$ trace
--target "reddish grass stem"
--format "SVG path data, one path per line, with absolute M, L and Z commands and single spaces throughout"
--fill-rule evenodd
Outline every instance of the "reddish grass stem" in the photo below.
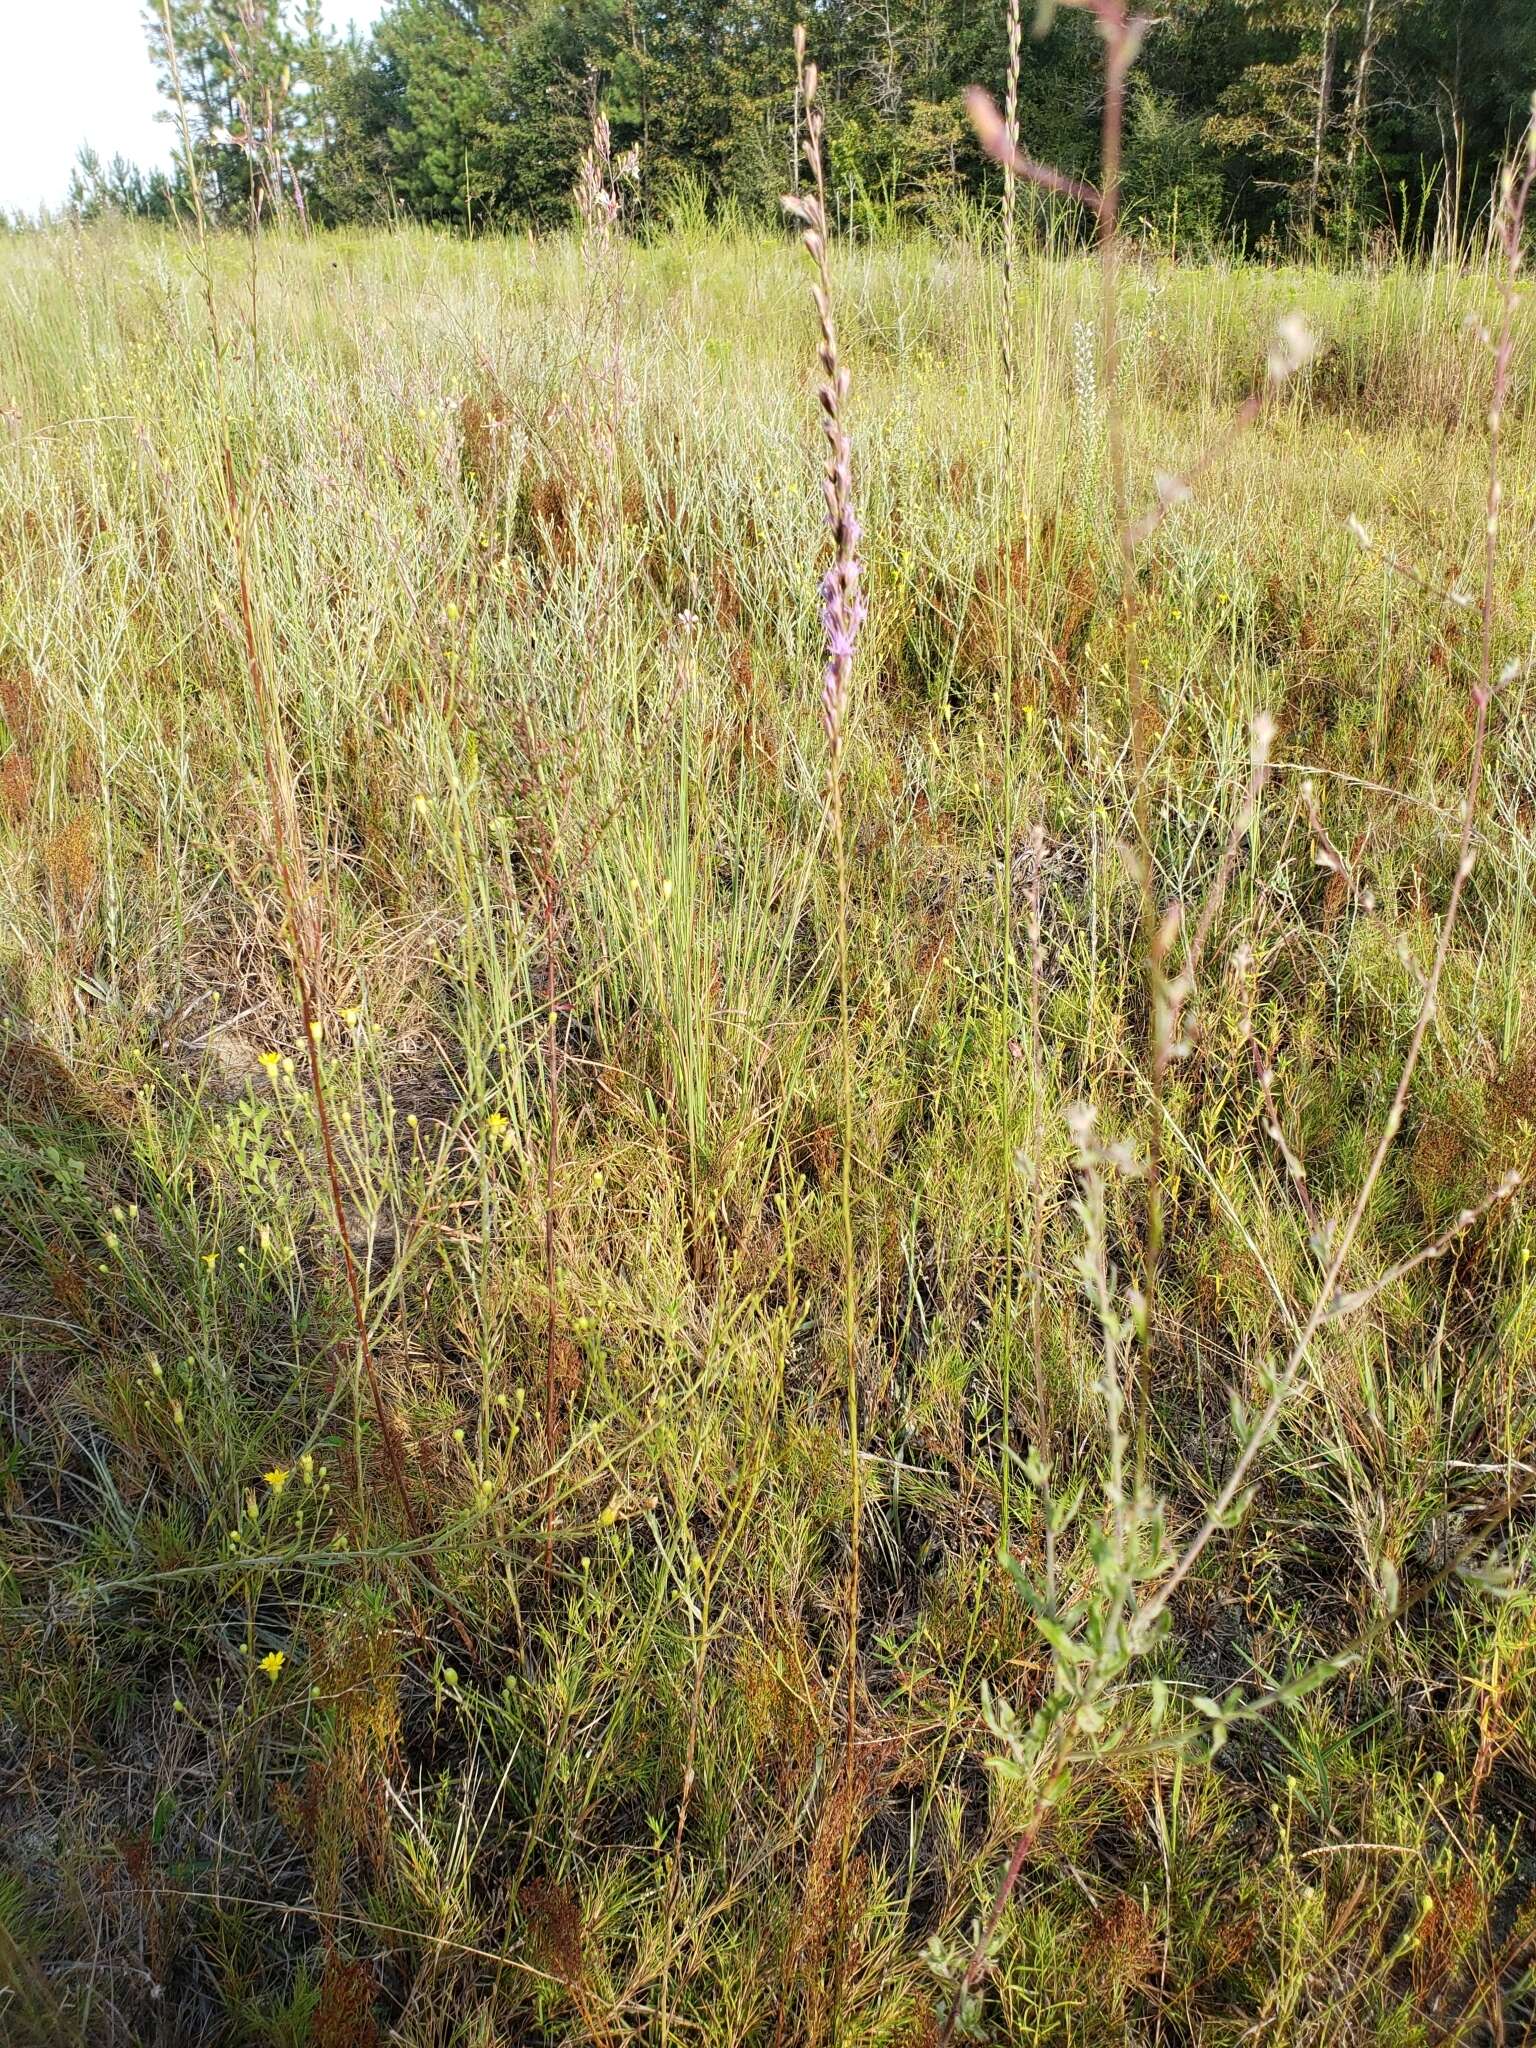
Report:
M 409 1536 L 419 1543 L 420 1528 L 410 1494 L 401 1451 L 387 1411 L 369 1331 L 361 1280 L 351 1242 L 320 1053 L 322 1026 L 316 998 L 321 941 L 318 921 L 307 912 L 299 861 L 299 828 L 292 784 L 281 761 L 278 716 L 261 650 L 252 591 L 245 521 L 237 483 L 222 376 L 224 346 L 209 261 L 208 238 L 168 1 L 161 0 L 161 18 L 193 198 L 205 299 L 213 351 L 226 517 L 237 579 L 243 652 L 259 728 L 273 858 L 284 908 L 305 1042 L 311 1094 L 321 1140 L 332 1219 L 341 1255 L 359 1355 L 389 1469 Z M 461 1618 L 448 1602 L 448 1614 L 466 1651 L 473 1645 Z M 431 1574 L 430 1560 L 423 1555 L 423 1567 Z

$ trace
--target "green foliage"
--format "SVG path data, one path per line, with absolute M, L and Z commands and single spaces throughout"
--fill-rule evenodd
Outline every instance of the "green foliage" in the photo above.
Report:
M 976 2024 L 993 2041 L 1419 2042 L 1529 2032 L 1536 1551 L 1522 1485 L 1536 1444 L 1531 1198 L 1508 1201 L 1321 1338 L 1238 1502 L 1155 1632 L 1134 1625 L 1148 1570 L 1186 1541 L 1253 1428 L 1317 1269 L 1314 1225 L 1270 1134 L 1262 1071 L 1324 1225 L 1349 1201 L 1410 1030 L 1455 859 L 1476 621 L 1357 548 L 1346 515 L 1426 573 L 1479 558 L 1485 482 L 1484 278 L 1143 260 L 1125 266 L 1125 428 L 1137 504 L 1223 430 L 1284 314 L 1303 305 L 1323 347 L 1149 543 L 1138 641 L 1157 727 L 1150 829 L 1161 890 L 1199 906 L 1242 811 L 1252 714 L 1280 720 L 1274 770 L 1214 921 L 1166 1100 L 1147 1488 L 1121 1466 L 1142 1210 L 1121 1138 L 1145 1118 L 1124 693 L 1092 356 L 1096 265 L 1026 248 L 1017 267 L 1015 479 L 1001 479 L 992 238 L 859 242 L 834 268 L 870 601 L 846 761 L 857 1357 L 864 1457 L 863 1628 L 851 1858 L 840 1870 L 849 1473 L 842 1349 L 834 889 L 822 806 L 818 503 L 803 259 L 777 232 L 714 234 L 684 173 L 647 195 L 678 240 L 384 231 L 212 239 L 207 265 L 228 346 L 214 382 L 195 260 L 165 228 L 14 237 L 2 252 L 0 464 L 0 1703 L 0 2031 L 24 2048 L 218 2040 L 871 2047 L 932 2038 L 954 1981 L 1017 1829 L 1049 1794 Z M 1347 1281 L 1366 1290 L 1529 1156 L 1536 1133 L 1536 864 L 1529 678 L 1497 696 L 1476 867 L 1423 1062 Z M 321 954 L 319 1051 L 386 1422 L 362 1386 L 274 863 L 219 460 L 224 405 Z M 1515 546 L 1536 513 L 1528 335 L 1510 408 L 1496 659 L 1532 645 L 1536 591 Z M 1423 1600 L 1345 1663 L 1390 1590 Z M 1020 1160 L 1011 1291 L 999 1181 Z M 1318 863 L 1304 777 L 1349 876 Z M 418 1541 L 393 1490 L 385 1430 L 401 1450 Z M 1007 1472 L 1013 1558 L 997 1558 Z
M 467 229 L 562 222 L 597 107 L 610 119 L 615 150 L 640 147 L 639 221 L 664 222 L 685 189 L 703 197 L 711 214 L 767 224 L 796 176 L 791 32 L 803 9 L 718 0 L 647 9 L 643 0 L 391 0 L 368 35 L 327 36 L 312 0 L 172 0 L 171 23 L 204 202 L 212 219 L 241 222 L 255 201 L 268 216 L 298 208 L 329 224 L 408 217 Z M 1240 246 L 1331 245 L 1346 254 L 1372 240 L 1406 251 L 1467 249 L 1488 206 L 1498 157 L 1522 123 L 1536 71 L 1536 13 L 1512 0 L 1181 0 L 1150 31 L 1134 89 L 1125 163 L 1128 222 L 1150 238 L 1200 248 L 1232 237 Z M 834 212 L 861 233 L 885 233 L 899 220 L 955 224 L 996 199 L 997 175 L 981 158 L 962 104 L 973 83 L 999 92 L 1006 61 L 1002 9 L 975 9 L 968 0 L 892 0 L 878 19 L 833 10 L 809 25 L 823 79 Z M 1085 11 L 1045 9 L 1021 52 L 1020 129 L 1031 156 L 1091 177 L 1099 148 L 1098 39 Z M 169 192 L 123 165 L 110 175 L 97 166 L 78 172 L 69 203 L 79 218 L 164 212 Z M 144 16 L 162 90 L 173 98 L 172 68 L 158 0 Z
M 1152 87 L 1139 82 L 1132 96 L 1125 154 L 1123 197 L 1127 226 L 1169 246 L 1181 245 L 1194 251 L 1209 249 L 1221 233 L 1224 190 L 1220 160 L 1197 118 L 1181 115 L 1172 101 Z
M 113 217 L 168 222 L 175 216 L 176 192 L 171 180 L 161 171 L 147 175 L 120 155 L 104 165 L 96 151 L 84 146 L 79 153 L 71 178 L 66 201 L 67 212 L 88 225 Z
M 323 88 L 327 69 L 327 46 L 321 27 L 318 0 L 146 0 L 144 16 L 151 57 L 163 96 L 170 102 L 180 156 L 190 143 L 193 164 L 181 163 L 179 175 L 189 183 L 194 174 L 205 206 L 216 219 L 241 220 L 255 208 L 271 219 L 304 209 L 306 192 L 326 143 Z

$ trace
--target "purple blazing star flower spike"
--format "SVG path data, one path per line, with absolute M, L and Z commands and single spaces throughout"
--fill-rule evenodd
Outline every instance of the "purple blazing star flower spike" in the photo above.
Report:
M 835 543 L 836 555 L 821 583 L 823 633 L 827 657 L 821 701 L 824 724 L 834 757 L 840 751 L 855 647 L 868 610 L 861 586 L 862 568 L 858 553 L 862 530 L 852 496 L 851 449 L 836 407 L 828 407 L 823 418 L 828 447 L 828 462 L 825 489 L 827 505 L 826 523 Z
M 823 578 L 821 593 L 823 602 L 822 622 L 827 655 L 822 694 L 822 713 L 829 741 L 835 750 L 840 746 L 852 663 L 858 637 L 868 609 L 860 587 L 861 565 L 855 556 L 840 556 Z
M 796 30 L 796 43 L 807 123 L 804 156 L 815 178 L 815 191 L 785 196 L 784 208 L 803 225 L 802 242 L 816 270 L 812 293 L 820 328 L 818 359 L 823 376 L 817 394 L 826 452 L 822 483 L 826 528 L 834 544 L 834 558 L 820 584 L 825 657 L 820 705 L 832 762 L 834 787 L 843 742 L 856 644 L 867 614 L 859 550 L 862 531 L 854 502 L 851 446 L 841 412 L 849 387 L 848 372 L 840 363 L 833 313 L 821 151 L 822 121 L 815 68 L 804 63 L 804 30 Z

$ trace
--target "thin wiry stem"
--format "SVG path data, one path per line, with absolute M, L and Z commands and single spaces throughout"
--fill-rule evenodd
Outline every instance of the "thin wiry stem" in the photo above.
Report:
M 1014 527 L 1014 432 L 1017 392 L 1015 317 L 1015 276 L 1017 257 L 1017 176 L 1012 159 L 1017 155 L 1021 28 L 1019 0 L 1006 0 L 1007 58 L 1004 122 L 1010 155 L 1004 165 L 1001 338 L 1003 377 L 1001 531 L 997 569 L 1003 613 L 1002 703 L 1003 771 L 1002 811 L 1003 1003 L 1000 1075 L 1000 1125 L 1001 1217 L 1004 1236 L 1002 1342 L 999 1369 L 1001 1415 L 1000 1548 L 1006 1557 L 1010 1546 L 1012 1448 L 1012 1364 L 1014 1345 L 1015 1233 L 1013 1118 L 1012 996 L 1014 973 L 1014 612 L 1012 578 Z M 1034 1433 L 1039 1437 L 1043 1418 L 1037 1411 Z M 1035 1345 L 1035 1366 L 1038 1386 L 1039 1352 Z
M 1150 1089 L 1146 1141 L 1146 1186 L 1140 1296 L 1137 1305 L 1136 1469 L 1138 1485 L 1145 1481 L 1151 1406 L 1153 1298 L 1164 1234 L 1161 1095 L 1173 1048 L 1181 994 L 1166 968 L 1180 920 L 1176 905 L 1166 919 L 1159 914 L 1151 815 L 1150 765 L 1152 709 L 1138 640 L 1137 551 L 1235 440 L 1260 417 L 1266 389 L 1254 391 L 1184 477 L 1159 477 L 1156 503 L 1139 521 L 1131 517 L 1128 459 L 1120 394 L 1121 350 L 1119 316 L 1121 177 L 1127 80 L 1152 19 L 1129 11 L 1124 0 L 1066 0 L 1094 17 L 1105 46 L 1105 90 L 1101 142 L 1101 185 L 1071 192 L 1096 216 L 1100 259 L 1102 350 L 1113 522 L 1119 558 L 1120 637 L 1128 703 L 1133 819 L 1147 1018 L 1147 1066 Z M 1015 121 L 1002 115 L 984 92 L 974 88 L 966 97 L 981 145 L 1005 168 L 1005 200 L 1015 174 L 1058 191 L 1064 182 L 1019 153 Z M 1292 317 L 1282 323 L 1268 362 L 1268 389 L 1280 386 L 1310 358 L 1314 343 L 1303 322 Z
M 1129 509 L 1128 456 L 1120 388 L 1122 355 L 1119 314 L 1121 172 L 1127 79 L 1148 23 L 1128 14 L 1122 0 L 1100 0 L 1093 10 L 1106 48 L 1101 150 L 1101 200 L 1098 213 L 1101 290 L 1102 352 L 1112 510 L 1119 555 L 1119 611 L 1129 719 L 1133 819 L 1140 898 L 1141 952 L 1146 983 L 1148 1064 L 1153 1091 L 1146 1128 L 1146 1181 L 1135 1415 L 1135 1451 L 1138 1483 L 1145 1479 L 1151 1404 L 1151 1356 L 1154 1291 L 1163 1238 L 1160 1118 L 1158 1108 L 1163 1063 L 1158 1038 L 1164 979 L 1150 806 L 1151 705 L 1139 654 L 1135 539 Z
M 1141 952 L 1147 981 L 1148 1058 L 1155 1094 L 1159 1089 L 1157 1035 L 1162 967 L 1157 944 L 1159 922 L 1149 806 L 1150 710 L 1138 655 L 1136 585 L 1136 534 L 1129 511 L 1128 458 L 1119 392 L 1121 360 L 1119 305 L 1121 169 L 1127 80 L 1149 23 L 1147 17 L 1129 14 L 1123 0 L 1080 0 L 1094 16 L 1105 45 L 1105 89 L 1101 128 L 1101 180 L 1097 188 L 1068 178 L 1021 155 L 1013 127 L 984 92 L 974 89 L 968 95 L 968 109 L 984 149 L 1004 166 L 1005 177 L 1016 174 L 1085 206 L 1096 217 L 1100 260 L 1101 350 L 1105 392 L 1112 517 L 1119 559 L 1120 636 L 1129 711 L 1133 819 L 1140 900 Z M 1150 1359 L 1152 1295 L 1163 1235 L 1159 1122 L 1155 1098 L 1149 1112 L 1136 1409 L 1137 1478 L 1144 1477 L 1150 1409 Z
M 1475 857 L 1477 808 L 1486 756 L 1489 712 L 1495 685 L 1493 666 L 1497 549 L 1503 489 L 1502 468 L 1503 423 L 1510 385 L 1518 278 L 1525 218 L 1536 177 L 1536 127 L 1532 127 L 1523 175 L 1506 177 L 1499 222 L 1506 270 L 1489 417 L 1489 460 L 1481 611 L 1482 633 L 1479 673 L 1472 690 L 1473 732 L 1454 877 L 1403 1065 L 1371 1158 L 1346 1221 L 1338 1234 L 1310 1312 L 1262 1411 L 1200 1527 L 1164 1581 L 1139 1609 L 1134 1625 L 1148 1631 L 1228 1516 L 1306 1361 L 1319 1329 L 1335 1315 L 1340 1283 L 1386 1161 L 1401 1126 L 1413 1078 L 1438 1007 L 1439 990 Z
M 1253 1465 L 1269 1439 L 1323 1324 L 1372 1301 L 1381 1289 L 1448 1248 L 1460 1232 L 1514 1192 L 1519 1179 L 1510 1175 L 1483 1207 L 1468 1211 L 1421 1255 L 1392 1268 L 1379 1284 L 1344 1296 L 1339 1286 L 1398 1131 L 1430 1026 L 1437 1015 L 1439 991 L 1475 857 L 1477 808 L 1487 752 L 1489 708 L 1496 686 L 1493 669 L 1497 550 L 1502 500 L 1502 429 L 1510 385 L 1517 290 L 1526 215 L 1536 183 L 1536 108 L 1534 101 L 1523 170 L 1505 177 L 1498 224 L 1505 269 L 1490 411 L 1480 666 L 1472 692 L 1473 730 L 1455 873 L 1409 1044 L 1378 1139 L 1347 1219 L 1328 1250 L 1326 1271 L 1284 1366 L 1201 1525 L 1152 1592 L 1132 1609 L 1121 1590 L 1109 1621 L 1128 1659 L 1154 1642 L 1157 1623 L 1217 1532 L 1229 1523 Z M 948 2044 L 987 1966 L 998 1928 L 1050 1806 L 1045 1781 L 1072 1767 L 1078 1710 L 1069 1705 L 1034 1758 L 1035 1807 L 1016 1843 L 961 1977 L 939 2038 Z M 1105 194 L 1099 221 L 1108 214 L 1110 247 L 1105 266 L 1106 312 L 1114 317 L 1113 233 L 1118 189 L 1118 126 L 1111 131 L 1108 105 L 1123 113 L 1124 79 L 1147 23 L 1127 17 L 1121 0 L 1067 0 L 1093 11 L 1108 44 Z M 1106 1391 L 1111 1397 L 1109 1492 L 1117 1544 L 1122 1530 L 1125 1498 L 1120 1435 L 1114 1410 L 1116 1360 L 1106 1357 Z M 1301 366 L 1312 343 L 1298 322 L 1283 323 L 1279 346 L 1269 361 L 1270 379 L 1277 381 Z M 1272 733 L 1267 720 L 1256 726 L 1253 801 L 1257 800 Z M 1192 974 L 1209 933 L 1212 914 L 1199 922 L 1189 956 Z M 1120 521 L 1124 566 L 1134 567 L 1135 534 Z M 1234 839 L 1215 887 L 1224 890 Z M 1146 1296 L 1139 1305 L 1145 1359 Z M 1112 364 L 1113 327 L 1106 336 L 1106 354 Z M 1313 1670 L 1341 1668 L 1338 1657 Z M 1151 972 L 1161 979 L 1158 956 L 1152 955 Z
M 1493 1192 L 1480 1203 L 1463 1208 L 1448 1227 L 1413 1253 L 1399 1261 L 1364 1287 L 1336 1295 L 1327 1312 L 1327 1321 L 1334 1321 L 1357 1312 L 1377 1299 L 1382 1293 L 1425 1265 L 1437 1261 L 1477 1223 L 1510 1200 L 1523 1184 L 1525 1176 L 1520 1170 L 1511 1169 L 1503 1178 Z
M 865 615 L 859 547 L 860 529 L 853 493 L 851 445 L 842 414 L 850 382 L 839 355 L 833 310 L 817 68 L 806 61 L 804 28 L 796 26 L 795 48 L 806 129 L 804 156 L 812 175 L 812 191 L 784 197 L 784 209 L 802 222 L 802 241 L 816 269 L 812 292 L 819 323 L 818 358 L 822 374 L 818 395 L 826 452 L 822 492 L 835 553 L 821 585 L 825 655 L 821 707 L 828 748 L 827 813 L 835 860 L 841 1098 L 840 1202 L 843 1267 L 845 1373 L 850 1487 L 850 1563 L 848 1593 L 840 1910 L 846 1924 L 848 1870 L 855 1810 L 863 1489 L 856 1323 L 856 1281 L 852 1203 L 853 1067 L 849 979 L 848 872 L 844 811 L 843 764 L 855 648 Z M 847 1945 L 845 1923 L 837 1948 L 837 2003 Z
M 333 1224 L 341 1256 L 362 1367 L 393 1483 L 410 1538 L 418 1540 L 421 1532 L 410 1494 L 399 1443 L 390 1424 L 369 1331 L 361 1277 L 351 1242 L 320 1051 L 322 1028 L 316 997 L 321 940 L 319 921 L 308 902 L 302 867 L 300 832 L 291 779 L 282 756 L 281 730 L 257 630 L 244 511 L 238 490 L 223 382 L 224 345 L 210 265 L 207 227 L 168 0 L 161 0 L 161 20 L 191 190 L 213 357 L 226 518 L 236 573 L 243 652 L 259 729 L 273 861 L 283 902 L 306 1050 L 310 1087 L 320 1136 Z M 460 1617 L 450 1609 L 451 1618 L 466 1650 L 472 1645 Z
M 547 1095 L 544 1196 L 545 1369 L 544 1435 L 549 1470 L 546 1482 L 545 1574 L 552 1572 L 554 1543 L 558 1325 L 558 1282 L 556 1182 L 560 1131 L 560 1084 L 558 1054 L 557 937 L 557 909 L 553 849 L 543 849 L 546 869 L 542 892 L 546 963 L 545 984 L 546 1035 L 544 1064 Z
M 1041 1474 L 1049 1471 L 1051 1454 L 1051 1420 L 1043 1354 L 1042 1305 L 1045 1230 L 1045 1185 L 1041 1159 L 1044 1080 L 1041 1054 L 1043 957 L 1041 898 L 1045 844 L 1044 828 L 1036 823 L 1031 832 L 1032 857 L 1028 909 L 1028 932 L 1030 955 L 1029 1008 L 1031 1113 L 1031 1249 L 1030 1294 L 1031 1340 L 1035 1394 L 1034 1447 Z M 1047 1515 L 1044 1539 L 1044 1567 L 1047 1598 L 1055 1600 L 1055 1533 Z
M 1041 1800 L 1028 1826 L 1019 1835 L 963 1973 L 952 2004 L 939 2034 L 937 2048 L 949 2048 L 966 2002 L 981 1982 L 1005 1912 L 1024 1868 L 1034 1848 L 1051 1809 Z M 1061 1723 L 1061 1737 L 1052 1745 L 1051 1762 L 1055 1761 L 1065 1744 L 1067 1724 Z

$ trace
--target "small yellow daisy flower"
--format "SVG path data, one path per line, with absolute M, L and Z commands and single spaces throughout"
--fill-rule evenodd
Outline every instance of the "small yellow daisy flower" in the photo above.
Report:
M 273 1651 L 266 1654 L 259 1662 L 258 1668 L 265 1674 L 270 1682 L 275 1683 L 286 1662 L 285 1652 Z
M 281 1494 L 290 1476 L 289 1468 L 274 1467 L 263 1474 L 263 1479 L 274 1495 Z

